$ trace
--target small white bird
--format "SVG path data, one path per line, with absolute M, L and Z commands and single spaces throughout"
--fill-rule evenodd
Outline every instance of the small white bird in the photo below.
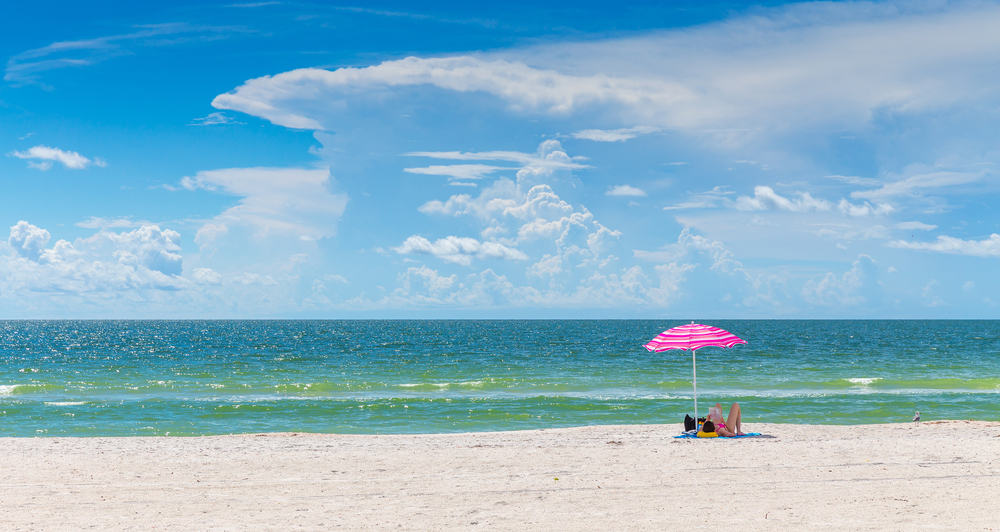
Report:
M 915 411 L 915 416 L 914 416 L 912 421 L 915 422 L 919 422 L 920 420 L 920 415 L 919 411 Z

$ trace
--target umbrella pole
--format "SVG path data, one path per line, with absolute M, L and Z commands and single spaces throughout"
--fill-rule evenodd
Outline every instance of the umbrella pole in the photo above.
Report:
M 698 401 L 697 396 L 696 367 L 696 354 L 697 348 L 692 351 L 693 377 L 694 399 L 694 410 L 696 426 L 697 426 L 698 415 L 697 412 L 697 403 Z

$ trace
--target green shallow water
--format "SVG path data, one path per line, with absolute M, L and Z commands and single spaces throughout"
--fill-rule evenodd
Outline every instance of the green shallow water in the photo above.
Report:
M 692 410 L 691 357 L 686 352 L 649 353 L 641 346 L 662 330 L 684 321 L 372 321 L 0 321 L 0 435 L 191 435 L 283 431 L 381 433 L 509 430 L 596 424 L 674 423 Z M 707 348 L 698 353 L 699 407 L 740 401 L 746 422 L 849 424 L 908 421 L 918 409 L 924 419 L 1000 419 L 1000 321 L 836 321 L 704 320 L 745 338 L 750 343 L 730 349 Z

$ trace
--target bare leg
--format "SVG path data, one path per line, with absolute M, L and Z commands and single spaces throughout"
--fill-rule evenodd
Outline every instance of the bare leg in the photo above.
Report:
M 741 424 L 741 409 L 738 403 L 733 403 L 730 410 L 726 423 L 727 427 L 729 427 L 738 435 L 742 435 Z

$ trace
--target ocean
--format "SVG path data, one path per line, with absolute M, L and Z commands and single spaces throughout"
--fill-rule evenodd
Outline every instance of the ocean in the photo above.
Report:
M 664 329 L 689 322 L 684 320 L 608 320 L 84 321 L 0 321 L 0 436 L 172 436 L 272 432 L 369 433 L 428 433 L 530 429 L 605 424 L 678 423 L 693 410 L 690 352 L 648 353 L 642 345 Z M 1000 421 L 1000 321 L 699 320 L 747 339 L 747 346 L 702 349 L 696 357 L 700 413 L 716 402 L 742 404 L 745 429 L 753 430 L 753 423 L 850 424 L 909 422 L 917 409 L 924 419 L 972 419 Z

